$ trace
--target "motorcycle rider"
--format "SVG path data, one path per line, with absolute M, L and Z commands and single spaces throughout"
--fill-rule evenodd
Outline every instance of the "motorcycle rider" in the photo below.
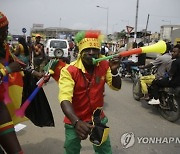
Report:
M 171 45 L 168 43 L 166 43 L 167 48 L 165 53 L 155 59 L 154 62 L 152 62 L 144 66 L 139 66 L 140 69 L 151 68 L 154 66 L 156 67 L 157 71 L 154 75 L 143 76 L 140 78 L 142 94 L 143 92 L 144 96 L 142 99 L 149 100 L 148 103 L 149 104 L 158 104 L 160 103 L 157 97 L 155 99 L 154 97 L 150 100 L 148 92 L 148 86 L 150 86 L 156 80 L 162 79 L 165 74 L 165 73 L 169 71 L 171 65 L 172 59 L 170 51 L 171 51 Z M 153 86 L 150 87 L 153 88 Z
M 163 78 L 159 80 L 155 80 L 153 84 L 153 89 L 152 93 L 155 99 L 156 99 L 158 98 L 158 94 L 159 88 L 166 87 L 172 87 L 174 88 L 180 86 L 180 44 L 178 44 L 173 47 L 172 56 L 173 61 L 172 62 L 170 70 L 168 73 L 168 76 L 166 76 Z
M 180 86 L 180 44 L 176 44 L 178 45 L 175 45 L 173 49 L 172 58 L 176 58 L 175 59 L 172 63 L 171 68 L 169 74 L 169 75 L 171 78 L 169 82 L 170 84 L 170 86 L 175 86 L 173 87 Z
M 134 66 L 138 66 L 145 65 L 146 61 L 146 53 L 143 53 L 138 55 L 136 54 L 131 55 L 128 59 L 123 61 L 125 65 L 126 71 L 127 69 L 127 75 L 126 73 L 125 77 L 131 77 L 132 72 L 131 67 Z M 138 45 L 135 41 L 132 46 L 132 48 L 139 48 L 144 46 L 144 43 L 143 42 L 139 42 Z

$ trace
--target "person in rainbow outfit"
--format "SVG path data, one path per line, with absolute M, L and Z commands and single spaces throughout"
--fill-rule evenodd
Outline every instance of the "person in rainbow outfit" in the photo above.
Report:
M 75 37 L 75 39 L 79 49 L 79 54 L 77 60 L 62 68 L 60 77 L 59 82 L 59 100 L 61 104 L 61 108 L 65 115 L 64 121 L 65 125 L 65 142 L 64 146 L 66 154 L 79 154 L 81 147 L 81 140 L 85 140 L 91 132 L 94 127 L 92 117 L 96 110 L 101 108 L 102 110 L 104 103 L 104 87 L 106 82 L 113 90 L 119 91 L 121 87 L 121 79 L 118 70 L 120 62 L 120 59 L 116 57 L 108 61 L 105 60 L 93 65 L 92 58 L 98 58 L 103 56 L 100 53 L 101 43 L 103 37 L 99 31 L 83 31 L 78 33 Z M 109 136 L 110 135 L 106 135 L 106 138 L 103 143 L 99 144 L 100 145 L 92 144 L 96 154 L 111 154 L 112 152 Z M 108 121 L 108 120 L 103 111 L 98 113 L 100 113 L 100 119 L 101 123 L 105 125 Z
M 8 31 L 8 20 L 6 16 L 1 12 L 0 13 L 0 144 L 5 151 L 9 154 L 22 154 L 23 152 L 20 145 L 15 132 L 14 127 L 14 121 L 12 121 L 12 116 L 9 111 L 7 107 L 10 102 L 12 106 L 15 106 L 15 104 L 12 105 L 11 101 L 13 101 L 15 97 L 11 97 L 11 92 L 9 88 L 9 86 L 13 84 L 13 83 L 18 77 L 19 84 L 21 84 L 20 77 L 22 78 L 21 74 L 16 74 L 16 78 L 15 77 L 13 73 L 13 72 L 17 72 L 21 70 L 22 68 L 22 64 L 21 66 L 19 62 L 13 60 L 9 50 L 9 46 L 5 41 L 7 37 Z M 16 89 L 15 96 L 18 89 L 19 88 L 15 87 L 14 88 Z M 22 97 L 19 97 L 19 103 L 21 98 Z M 21 92 L 22 94 L 22 90 L 21 88 Z

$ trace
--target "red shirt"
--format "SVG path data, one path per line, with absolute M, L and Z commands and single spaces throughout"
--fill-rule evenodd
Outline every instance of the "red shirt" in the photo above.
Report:
M 95 110 L 99 107 L 103 107 L 104 103 L 103 95 L 104 91 L 104 86 L 106 82 L 107 82 L 109 86 L 116 90 L 118 90 L 112 87 L 112 79 L 111 72 L 110 70 L 108 61 L 101 61 L 95 68 L 93 75 L 91 75 L 85 71 L 82 67 L 82 63 L 80 60 L 79 62 L 75 62 L 75 64 L 73 65 L 66 66 L 66 67 L 62 69 L 60 78 L 59 83 L 60 88 L 59 99 L 61 103 L 64 100 L 68 100 L 73 103 L 72 104 L 75 114 L 83 121 L 91 121 L 92 115 L 94 111 Z M 66 117 L 65 116 L 64 122 L 70 124 L 71 124 L 70 120 Z M 102 111 L 102 116 L 103 118 L 104 114 Z M 77 66 L 77 63 L 81 63 L 79 64 Z

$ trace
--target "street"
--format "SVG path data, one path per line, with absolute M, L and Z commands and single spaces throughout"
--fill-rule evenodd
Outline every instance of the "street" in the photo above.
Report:
M 168 0 L 146 1 L 135 0 L 131 1 L 94 0 L 64 1 L 58 0 L 50 1 L 46 0 L 30 1 L 14 1 L 6 0 L 0 6 L 0 112 L 0 154 L 11 153 L 36 154 L 65 154 L 64 145 L 68 154 L 78 154 L 79 146 L 81 140 L 81 154 L 112 154 L 122 154 L 180 154 L 180 29 L 180 0 Z M 112 88 L 104 86 L 104 82 L 108 83 Z M 58 99 L 59 92 L 61 100 L 61 105 Z M 100 108 L 103 112 L 94 112 Z M 107 141 L 102 147 L 101 145 L 103 141 Z M 120 85 L 120 77 L 123 83 Z M 111 89 L 121 89 L 116 91 Z
M 110 127 L 110 135 L 113 152 L 113 154 L 174 154 L 179 152 L 180 148 L 180 132 L 179 134 L 180 126 L 180 120 L 175 123 L 168 122 L 168 121 L 161 117 L 156 108 L 149 105 L 145 102 L 138 102 L 133 99 L 132 92 L 132 82 L 128 80 L 123 79 L 122 84 L 122 89 L 117 92 L 110 89 L 106 86 L 105 95 L 105 104 L 104 109 L 109 121 L 107 125 Z M 63 114 L 62 112 L 57 98 L 58 94 L 58 85 L 52 78 L 44 88 L 52 110 L 55 122 L 55 127 L 49 128 L 40 128 L 35 126 L 29 121 L 22 123 L 28 126 L 16 134 L 19 136 L 18 137 L 23 149 L 26 154 L 63 154 L 64 134 Z M 131 147 L 127 148 L 123 148 L 121 141 L 121 136 L 125 133 L 130 133 L 134 135 L 134 143 Z M 155 138 L 178 138 L 179 143 L 171 142 L 166 142 L 160 143 L 160 141 L 155 143 L 148 143 L 148 137 Z M 82 142 L 82 147 L 81 154 L 90 154 L 94 153 L 92 146 L 88 139 Z

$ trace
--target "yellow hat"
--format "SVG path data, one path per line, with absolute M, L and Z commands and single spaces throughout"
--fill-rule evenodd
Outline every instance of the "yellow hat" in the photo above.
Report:
M 7 17 L 1 12 L 0 13 L 0 28 L 7 26 L 9 22 L 8 21 Z
M 101 44 L 103 36 L 102 38 L 101 36 L 103 35 L 99 32 L 101 31 L 94 31 L 90 30 L 92 31 L 82 31 L 76 34 L 78 35 L 75 36 L 75 40 L 78 46 L 79 50 L 79 52 L 80 52 L 85 49 L 88 48 L 94 48 L 99 49 L 101 48 Z
M 36 34 L 35 38 L 36 37 L 41 37 L 41 35 L 40 34 Z
M 88 48 L 95 48 L 100 49 L 101 48 L 101 44 L 99 40 L 95 38 L 84 38 L 84 39 L 80 41 L 78 45 L 79 49 L 80 52 L 85 49 Z

